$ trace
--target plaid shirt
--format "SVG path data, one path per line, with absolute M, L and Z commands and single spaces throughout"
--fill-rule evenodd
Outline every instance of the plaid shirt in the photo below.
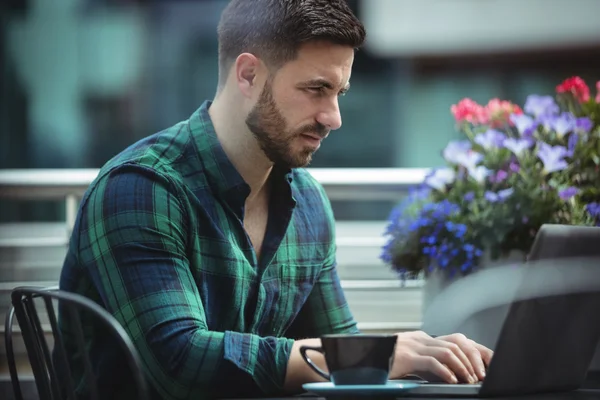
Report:
M 329 202 L 321 186 L 303 169 L 275 170 L 268 224 L 259 262 L 243 226 L 245 200 L 250 190 L 223 151 L 208 115 L 208 100 L 189 119 L 134 144 L 105 165 L 82 199 L 60 281 L 60 288 L 90 297 L 109 310 L 126 329 L 140 353 L 148 380 L 159 398 L 180 399 L 233 395 L 272 394 L 281 392 L 293 340 L 333 333 L 357 333 L 357 327 L 345 300 L 336 270 L 334 220 Z M 100 376 L 99 385 L 107 398 L 126 397 L 131 381 L 114 341 L 91 319 L 84 319 L 86 339 L 95 366 Z M 61 324 L 68 343 L 71 334 L 68 315 L 63 315 Z M 71 358 L 76 381 L 84 384 L 74 353 Z

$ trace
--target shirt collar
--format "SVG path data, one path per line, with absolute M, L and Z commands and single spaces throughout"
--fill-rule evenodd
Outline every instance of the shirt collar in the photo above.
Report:
M 204 173 L 211 189 L 229 203 L 235 210 L 243 209 L 245 201 L 250 193 L 250 188 L 225 153 L 217 136 L 215 129 L 208 111 L 213 102 L 206 100 L 194 114 L 189 119 L 190 132 L 198 152 L 200 160 L 203 165 Z M 273 171 L 275 180 L 291 186 L 293 180 L 294 170 L 275 167 Z

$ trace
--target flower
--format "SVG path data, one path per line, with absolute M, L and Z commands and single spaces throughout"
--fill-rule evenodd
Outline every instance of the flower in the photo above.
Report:
M 489 120 L 492 127 L 498 127 L 503 125 L 508 122 L 511 115 L 518 115 L 523 113 L 522 109 L 518 106 L 508 101 L 501 100 L 496 98 L 490 100 L 484 109 L 484 114 L 487 118 L 483 121 Z
M 551 116 L 557 114 L 559 111 L 559 107 L 552 96 L 547 96 L 531 95 L 528 96 L 525 104 L 524 109 L 526 113 L 531 115 L 537 119 L 541 116 Z
M 471 143 L 467 140 L 462 141 L 453 141 L 449 142 L 445 149 L 443 151 L 443 155 L 444 159 L 450 163 L 455 163 L 453 164 L 459 163 L 461 157 L 471 149 Z
M 580 190 L 575 187 L 569 187 L 560 191 L 559 192 L 559 197 L 563 200 L 567 200 L 571 198 L 576 195 L 579 191 Z
M 490 175 L 491 171 L 487 168 L 483 166 L 476 166 L 478 167 L 473 167 L 468 169 L 468 173 L 471 178 L 476 181 L 476 182 L 481 183 Z
M 474 142 L 478 144 L 487 150 L 502 147 L 504 141 L 507 136 L 503 133 L 493 129 L 491 129 L 479 134 L 474 138 Z
M 585 134 L 589 133 L 593 126 L 592 120 L 590 118 L 586 117 L 582 117 L 576 119 L 574 128 L 575 132 L 581 134 Z
M 505 180 L 509 175 L 507 171 L 503 170 L 498 170 L 497 172 L 490 177 L 490 182 L 497 183 L 499 183 Z
M 445 189 L 446 186 L 454 181 L 456 174 L 454 170 L 447 168 L 443 168 L 445 169 L 440 169 L 436 170 L 431 174 L 425 178 L 425 183 L 430 187 L 441 191 Z
M 474 101 L 468 98 L 466 98 L 459 102 L 458 104 L 451 107 L 451 111 L 454 117 L 457 122 L 466 122 L 474 124 L 480 124 L 487 123 L 488 119 L 484 107 L 478 104 Z
M 525 151 L 533 145 L 533 141 L 524 139 L 507 138 L 504 142 L 504 147 L 508 149 L 514 153 L 518 158 Z
M 600 203 L 596 202 L 591 202 L 593 203 L 589 203 L 586 207 L 586 211 L 592 216 L 596 218 L 600 218 Z
M 596 103 L 600 103 L 600 79 L 598 82 L 597 80 L 596 86 L 597 94 L 595 100 Z
M 459 164 L 465 168 L 470 169 L 474 168 L 483 159 L 483 155 L 472 150 L 472 146 L 470 142 L 466 141 L 455 141 L 447 143 L 448 144 L 443 151 L 443 156 L 446 161 L 453 164 Z
M 567 79 L 557 86 L 556 91 L 559 93 L 570 93 L 577 101 L 581 103 L 586 102 L 590 99 L 590 92 L 588 87 L 584 80 L 579 77 L 575 76 Z
M 574 115 L 569 112 L 565 112 L 551 120 L 552 127 L 553 129 L 559 137 L 563 137 L 565 134 L 574 130 L 576 126 L 576 119 Z
M 591 99 L 585 83 L 580 77 L 572 77 L 557 86 L 555 97 L 533 94 L 527 97 L 523 109 L 511 102 L 494 98 L 484 107 L 467 98 L 452 106 L 451 111 L 464 138 L 449 142 L 443 149 L 444 167 L 435 169 L 392 210 L 384 235 L 387 239 L 380 257 L 396 271 L 401 279 L 408 279 L 439 270 L 451 276 L 465 275 L 481 269 L 484 252 L 493 260 L 514 250 L 528 252 L 538 231 L 542 224 L 600 225 L 600 101 Z M 595 85 L 600 93 L 600 81 Z
M 496 202 L 500 202 L 506 200 L 509 196 L 513 194 L 514 190 L 513 188 L 509 188 L 497 192 L 497 193 L 490 191 L 486 191 L 484 194 L 484 198 L 490 202 L 494 203 Z
M 533 118 L 527 115 L 523 114 L 511 114 L 510 120 L 516 127 L 521 136 L 525 138 L 529 138 L 534 130 L 537 128 L 538 124 Z
M 558 145 L 556 146 L 551 146 L 546 143 L 539 143 L 538 154 L 539 158 L 542 160 L 545 172 L 550 173 L 561 170 L 566 168 L 568 163 L 563 159 L 568 156 L 568 151 L 566 147 Z
M 573 157 L 575 150 L 576 147 L 579 142 L 580 137 L 575 134 L 573 134 L 569 136 L 567 150 L 568 148 L 568 157 Z

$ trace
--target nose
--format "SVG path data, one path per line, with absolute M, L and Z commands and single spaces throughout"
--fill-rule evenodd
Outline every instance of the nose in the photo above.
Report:
M 337 97 L 335 97 L 332 104 L 330 104 L 328 109 L 319 113 L 317 117 L 317 121 L 331 130 L 335 130 L 339 129 L 342 125 L 342 121 Z

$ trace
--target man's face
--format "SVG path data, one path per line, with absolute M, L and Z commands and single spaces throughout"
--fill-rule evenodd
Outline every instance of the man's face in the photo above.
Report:
M 332 131 L 341 127 L 341 119 L 337 97 L 348 90 L 352 64 L 354 57 L 354 50 L 349 47 L 320 42 L 307 44 L 300 48 L 297 58 L 283 66 L 267 80 L 258 99 L 246 119 L 247 126 L 254 135 L 265 154 L 275 164 L 291 168 L 302 167 L 309 164 L 313 154 L 320 146 L 321 141 Z

